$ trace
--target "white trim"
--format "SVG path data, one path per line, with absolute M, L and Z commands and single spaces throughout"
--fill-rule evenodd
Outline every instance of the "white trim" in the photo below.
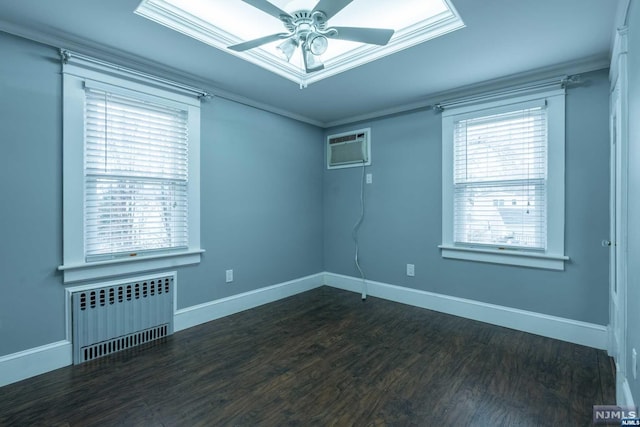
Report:
M 453 108 L 445 110 L 442 116 L 442 242 L 440 246 L 443 258 L 451 258 L 464 260 L 559 270 L 564 270 L 564 263 L 567 258 L 564 254 L 565 202 L 565 88 L 546 90 L 551 86 L 557 86 L 561 83 L 557 79 L 553 81 L 533 83 L 528 94 L 524 87 L 514 91 L 503 91 L 481 95 L 448 102 Z M 462 118 L 477 117 L 504 111 L 505 107 L 519 108 L 518 104 L 527 103 L 544 99 L 547 105 L 547 122 L 548 136 L 547 159 L 547 210 L 546 251 L 542 254 L 532 252 L 524 257 L 524 251 L 506 250 L 482 250 L 470 245 L 455 245 L 454 240 L 454 170 L 453 135 L 455 122 Z M 510 97 L 515 92 L 518 96 Z
M 621 57 L 626 55 L 628 52 L 628 27 L 624 26 L 617 29 L 614 36 L 612 55 L 609 72 L 610 88 L 613 91 L 617 83 L 618 78 L 620 75 L 620 65 Z
M 610 116 L 611 146 L 611 194 L 610 207 L 611 215 L 610 240 L 612 244 L 609 249 L 610 253 L 610 282 L 609 303 L 611 336 L 610 343 L 610 352 L 616 363 L 616 400 L 625 405 L 633 405 L 633 396 L 627 379 L 630 355 L 628 351 L 628 305 L 627 298 L 628 276 L 627 265 L 629 261 L 627 252 L 628 246 L 627 236 L 628 226 L 628 148 L 629 128 L 628 105 L 628 29 L 625 25 L 630 1 L 621 1 L 617 22 L 619 26 L 616 30 L 610 72 L 611 94 Z
M 280 108 L 275 107 L 268 104 L 252 100 L 252 99 L 217 89 L 213 91 L 214 97 L 222 99 L 270 113 L 291 119 L 302 123 L 306 123 L 321 128 L 325 128 L 326 126 L 324 122 L 293 112 Z
M 606 326 L 497 305 L 398 286 L 366 280 L 368 295 L 409 305 L 436 311 L 543 336 L 599 349 L 607 349 L 607 330 Z M 331 273 L 325 273 L 325 285 L 354 292 L 360 294 L 362 286 L 362 279 L 358 278 Z
M 607 328 L 599 325 L 465 299 L 371 281 L 366 281 L 369 295 L 418 307 L 454 315 L 600 349 L 605 349 L 607 344 Z M 360 294 L 362 290 L 363 279 L 324 272 L 209 302 L 174 311 L 174 333 L 197 325 L 282 299 L 326 285 Z M 72 364 L 71 293 L 96 287 L 118 283 L 121 279 L 66 288 L 65 302 L 66 336 L 65 340 L 0 357 L 0 387 Z M 628 383 L 620 383 L 618 397 L 633 402 Z M 154 275 L 174 275 L 174 310 L 178 292 L 177 275 L 175 271 L 158 273 Z M 135 281 L 153 277 L 149 275 L 126 279 Z
M 201 78 L 158 62 L 146 60 L 123 51 L 111 48 L 105 45 L 89 42 L 85 39 L 80 39 L 68 33 L 61 31 L 56 31 L 48 33 L 33 29 L 28 29 L 0 19 L 0 30 L 25 39 L 56 48 L 63 46 L 72 49 L 76 52 L 82 52 L 95 58 L 108 58 L 108 61 L 128 64 L 127 67 L 156 74 L 161 74 L 174 81 L 188 81 L 207 89 L 207 93 L 214 96 L 264 111 L 272 113 L 298 121 L 320 127 L 326 127 L 325 123 L 299 114 L 295 112 L 276 107 L 212 86 L 210 81 Z
M 326 69 L 306 75 L 302 82 L 303 87 L 326 78 L 354 68 L 422 43 L 466 27 L 462 19 L 450 0 L 444 0 L 450 11 L 442 13 L 443 19 L 438 15 L 401 30 L 397 32 L 387 45 L 383 46 L 366 45 L 326 62 Z
M 617 70 L 614 70 L 617 66 L 615 59 L 617 56 L 620 48 L 619 43 L 618 36 L 621 30 L 626 28 L 628 24 L 628 17 L 631 0 L 619 0 L 618 2 L 616 14 L 612 31 L 613 32 L 612 36 L 610 52 L 612 53 L 610 64 L 610 77 L 617 75 Z M 625 51 L 626 53 L 626 46 Z
M 564 265 L 565 261 L 569 260 L 569 256 L 537 252 L 527 251 L 506 250 L 485 248 L 439 245 L 442 258 L 474 261 L 527 267 L 554 270 L 564 270 Z
M 448 10 L 396 32 L 390 42 L 384 46 L 364 45 L 326 61 L 324 69 L 308 74 L 294 65 L 263 49 L 252 49 L 240 52 L 228 49 L 229 45 L 243 41 L 234 35 L 175 6 L 164 0 L 143 0 L 136 9 L 134 13 L 228 53 L 252 63 L 298 84 L 303 89 L 310 84 L 424 42 L 465 27 L 464 23 L 450 0 L 444 0 Z
M 633 396 L 627 379 L 624 375 L 620 375 L 617 371 L 616 376 L 616 404 L 622 406 L 626 406 L 635 407 Z
M 631 0 L 621 0 L 618 5 L 618 9 L 616 14 L 615 23 L 616 27 L 621 27 L 627 25 L 628 16 Z
M 82 77 L 105 80 L 105 74 L 111 74 L 117 77 L 126 79 L 128 82 L 137 81 L 142 83 L 142 92 L 148 92 L 148 85 L 151 83 L 159 88 L 188 96 L 180 100 L 180 102 L 198 106 L 198 104 L 192 100 L 194 96 L 198 98 L 208 96 L 206 92 L 200 89 L 180 83 L 171 81 L 157 76 L 114 64 L 95 58 L 67 50 L 61 49 L 60 53 L 63 59 L 63 68 L 65 73 L 73 74 Z M 101 90 L 111 90 L 111 88 L 106 88 L 102 87 Z M 118 84 L 118 82 L 108 82 L 111 84 Z
M 151 255 L 145 255 L 135 258 L 120 258 L 109 260 L 95 262 L 88 264 L 81 263 L 68 265 L 61 265 L 57 269 L 64 272 L 64 282 L 69 283 L 123 275 L 164 268 L 172 268 L 199 263 L 201 259 L 201 254 L 205 252 L 204 250 L 197 250 L 195 251 L 187 251 L 183 253 L 172 253 Z
M 177 310 L 174 319 L 174 332 L 180 331 L 204 323 L 275 301 L 322 286 L 324 274 L 319 273 L 313 275 L 235 295 L 206 303 Z
M 77 52 L 99 58 L 105 58 L 109 61 L 127 64 L 128 67 L 157 74 L 161 74 L 176 81 L 189 81 L 204 88 L 213 96 L 258 109 L 322 128 L 329 128 L 382 118 L 393 115 L 428 109 L 441 99 L 498 89 L 516 84 L 563 73 L 569 75 L 590 72 L 609 68 L 611 64 L 609 56 L 597 55 L 574 61 L 567 62 L 460 87 L 452 91 L 448 90 L 427 95 L 421 100 L 408 103 L 404 103 L 363 114 L 347 117 L 342 119 L 325 122 L 264 103 L 212 86 L 210 81 L 206 81 L 199 77 L 154 61 L 145 60 L 126 52 L 80 38 L 63 31 L 55 31 L 48 33 L 31 28 L 24 28 L 13 23 L 0 19 L 0 30 L 19 37 L 57 48 L 64 46 Z
M 163 79 L 149 79 L 146 74 L 138 73 L 98 60 L 73 53 L 63 65 L 63 265 L 57 268 L 63 272 L 63 281 L 67 283 L 149 271 L 199 263 L 203 251 L 200 246 L 200 104 L 196 92 L 184 86 L 177 86 Z M 170 251 L 155 255 L 150 254 L 127 258 L 119 258 L 97 262 L 86 262 L 84 251 L 84 129 L 85 86 L 90 85 L 111 85 L 115 91 L 131 91 L 143 94 L 144 99 L 152 98 L 160 103 L 180 104 L 188 113 L 189 139 L 188 167 L 189 171 L 188 200 L 188 248 L 184 251 Z
M 456 119 L 461 120 L 477 117 L 480 111 L 498 109 L 497 113 L 491 110 L 491 114 L 498 114 L 503 111 L 508 111 L 510 106 L 520 109 L 543 107 L 545 104 L 545 97 L 560 95 L 564 95 L 563 83 L 566 77 L 557 77 L 547 80 L 531 83 L 523 87 L 507 89 L 440 102 L 439 106 L 444 109 L 443 117 L 447 117 L 451 115 L 460 116 Z M 532 104 L 520 106 L 516 104 Z M 466 113 L 469 117 L 462 116 Z
M 70 365 L 72 362 L 72 346 L 69 340 L 64 340 L 0 357 L 0 387 L 57 369 Z
M 72 293 L 97 287 L 108 286 L 119 283 L 123 280 L 132 281 L 141 281 L 162 275 L 174 275 L 174 332 L 252 308 L 319 287 L 323 285 L 324 273 L 320 273 L 202 304 L 179 310 L 176 310 L 178 287 L 177 271 L 169 271 L 141 276 L 123 278 L 97 283 L 65 287 L 65 340 L 29 349 L 0 357 L 0 387 L 73 364 L 71 304 L 71 297 Z
M 468 97 L 489 92 L 516 89 L 524 85 L 528 85 L 533 81 L 540 81 L 557 77 L 560 73 L 564 76 L 591 72 L 609 68 L 609 58 L 600 56 L 596 56 L 577 61 L 568 62 L 554 66 L 507 76 L 487 81 L 464 86 L 451 90 L 426 95 L 422 100 L 402 104 L 363 114 L 323 123 L 323 128 L 329 128 L 373 120 L 395 115 L 409 113 L 416 111 L 433 109 L 433 107 L 439 105 L 442 99 L 450 99 L 462 97 Z
M 165 271 L 141 276 L 129 277 L 122 277 L 107 281 L 95 282 L 82 285 L 65 287 L 65 328 L 66 340 L 71 343 L 73 335 L 72 328 L 72 293 L 89 290 L 102 287 L 107 287 L 120 284 L 124 282 L 140 282 L 154 279 L 160 276 L 172 276 L 174 280 L 173 283 L 174 288 L 173 291 L 174 295 L 173 310 L 174 316 L 175 318 L 178 286 L 177 285 L 178 282 L 177 271 Z

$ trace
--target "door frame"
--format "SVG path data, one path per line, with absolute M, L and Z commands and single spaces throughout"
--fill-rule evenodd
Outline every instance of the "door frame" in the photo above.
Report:
M 626 357 L 627 351 L 627 224 L 628 148 L 627 51 L 627 28 L 623 27 L 617 30 L 611 69 L 610 126 L 610 222 L 609 253 L 610 260 L 609 289 L 609 355 L 613 357 L 616 365 L 616 404 L 625 404 L 628 386 Z

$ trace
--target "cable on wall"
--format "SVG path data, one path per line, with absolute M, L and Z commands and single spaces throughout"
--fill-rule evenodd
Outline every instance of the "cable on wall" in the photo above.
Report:
M 367 288 L 365 276 L 364 272 L 360 264 L 359 259 L 359 247 L 358 232 L 361 225 L 364 219 L 365 211 L 364 207 L 365 199 L 364 195 L 365 177 L 365 160 L 362 163 L 361 185 L 360 198 L 360 215 L 357 221 L 354 225 L 352 232 L 352 237 L 354 241 L 355 245 L 355 254 L 354 258 L 355 264 L 360 274 L 362 281 L 362 300 L 365 301 L 367 297 Z

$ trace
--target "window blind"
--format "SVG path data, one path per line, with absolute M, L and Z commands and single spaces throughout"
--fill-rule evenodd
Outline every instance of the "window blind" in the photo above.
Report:
M 503 113 L 467 119 L 454 122 L 454 239 L 455 243 L 546 250 L 547 209 L 547 116 L 545 107 L 541 106 Z
M 119 256 L 129 256 L 145 252 L 186 248 L 188 244 L 187 188 L 188 182 L 188 111 L 91 88 L 85 88 L 84 216 L 85 256 L 88 261 Z

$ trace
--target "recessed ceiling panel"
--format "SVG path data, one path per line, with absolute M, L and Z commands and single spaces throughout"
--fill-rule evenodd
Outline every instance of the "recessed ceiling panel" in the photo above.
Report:
M 309 84 L 463 27 L 464 23 L 449 0 L 398 0 L 392 1 L 354 0 L 329 19 L 326 27 L 361 27 L 391 29 L 395 32 L 386 45 L 380 46 L 330 38 L 325 52 L 316 57 L 325 66 L 322 70 L 311 72 L 306 71 L 301 47 L 295 48 L 288 62 L 278 47 L 292 31 L 280 19 L 248 3 L 262 3 L 267 8 L 273 6 L 292 15 L 300 11 L 311 11 L 317 6 L 318 0 L 278 0 L 251 2 L 239 0 L 143 0 L 135 12 L 140 15 L 215 47 L 254 63 L 304 86 Z M 244 51 L 231 50 L 227 47 L 274 34 L 282 34 L 273 41 Z

